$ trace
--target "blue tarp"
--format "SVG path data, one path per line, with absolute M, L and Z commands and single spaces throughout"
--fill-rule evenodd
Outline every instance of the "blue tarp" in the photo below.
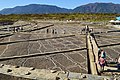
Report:
M 117 20 L 120 20 L 120 17 L 116 17 Z

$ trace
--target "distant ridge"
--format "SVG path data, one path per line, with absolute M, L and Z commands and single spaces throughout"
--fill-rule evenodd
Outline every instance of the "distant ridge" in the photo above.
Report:
M 100 3 L 96 2 L 98 3 L 91 3 L 77 7 L 73 9 L 68 9 L 55 6 L 51 5 L 46 5 L 36 4 L 32 4 L 24 6 L 17 6 L 13 8 L 7 8 L 0 11 L 0 14 L 43 14 L 58 13 L 120 13 L 120 4 L 108 3 Z
M 21 6 L 17 6 L 13 8 L 7 8 L 0 11 L 0 14 L 42 14 L 55 13 L 68 13 L 70 10 L 71 12 L 71 10 L 63 8 L 62 8 L 55 6 L 51 5 L 47 5 L 33 4 L 29 4 L 31 5 Z
M 86 13 L 120 13 L 120 4 L 108 3 L 100 3 L 96 2 L 98 3 L 91 3 L 77 7 L 74 9 L 73 8 L 73 12 Z

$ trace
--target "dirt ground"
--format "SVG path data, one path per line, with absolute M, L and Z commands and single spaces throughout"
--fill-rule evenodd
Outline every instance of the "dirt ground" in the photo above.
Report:
M 30 30 L 28 29 L 40 28 L 50 24 L 54 24 L 55 25 L 48 28 L 38 30 L 30 32 L 18 32 L 13 35 L 9 37 L 5 37 L 0 39 L 0 43 L 11 42 L 13 43 L 8 44 L 0 44 L 0 56 L 1 58 L 4 57 L 16 56 L 33 54 L 37 53 L 41 53 L 42 54 L 48 52 L 61 51 L 66 50 L 77 49 L 81 49 L 86 48 L 86 42 L 85 35 L 81 34 L 81 31 L 85 26 L 82 25 L 77 23 L 59 23 L 51 22 L 53 23 L 47 22 L 39 22 L 37 28 L 36 26 L 32 24 L 32 26 L 26 26 L 25 29 Z M 28 67 L 34 67 L 40 69 L 52 69 L 60 71 L 64 70 L 65 71 L 75 72 L 82 73 L 87 73 L 87 50 L 85 49 L 77 51 L 75 50 L 71 52 L 67 52 L 63 53 L 40 56 L 32 57 L 28 58 L 16 59 L 12 60 L 0 61 L 0 64 L 16 65 Z M 112 33 L 104 33 L 96 34 L 95 37 L 99 46 L 107 52 L 107 60 L 114 60 L 120 53 L 120 45 L 119 47 L 120 39 L 119 32 L 114 32 Z M 89 27 L 93 28 L 93 32 L 99 32 L 103 31 L 105 32 L 109 30 L 117 30 L 114 28 L 107 28 L 101 27 L 91 26 Z M 66 37 L 62 37 L 60 36 L 65 36 L 68 35 L 75 35 L 73 36 Z M 58 37 L 60 38 L 55 38 Z M 34 39 L 33 41 L 31 40 Z

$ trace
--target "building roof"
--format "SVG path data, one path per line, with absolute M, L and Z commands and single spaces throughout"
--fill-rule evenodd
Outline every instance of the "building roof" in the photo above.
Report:
M 108 22 L 112 23 L 120 23 L 120 21 L 118 20 L 112 20 Z

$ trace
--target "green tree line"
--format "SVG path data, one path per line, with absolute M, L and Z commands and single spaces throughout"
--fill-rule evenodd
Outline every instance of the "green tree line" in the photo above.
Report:
M 40 20 L 38 19 L 43 20 L 61 20 L 59 21 L 64 20 L 69 20 L 84 21 L 106 21 L 113 20 L 116 18 L 114 17 L 120 16 L 120 14 L 117 14 L 113 13 L 115 14 L 109 13 L 111 14 L 105 13 L 95 13 L 97 14 L 91 13 L 75 13 L 67 14 L 63 13 L 61 14 L 16 14 L 4 15 L 0 15 L 0 21 L 5 21 L 9 20 L 13 21 L 22 20 L 28 20 L 26 21 L 33 20 Z

